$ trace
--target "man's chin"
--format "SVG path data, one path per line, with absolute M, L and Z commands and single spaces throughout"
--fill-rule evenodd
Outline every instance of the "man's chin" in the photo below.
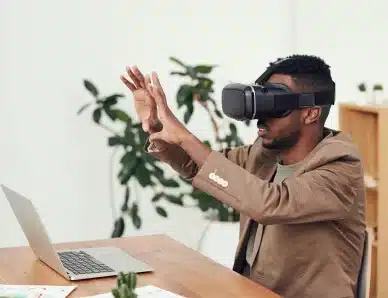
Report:
M 269 139 L 266 139 L 262 138 L 262 146 L 267 149 L 276 149 L 276 145 L 274 144 L 273 140 Z

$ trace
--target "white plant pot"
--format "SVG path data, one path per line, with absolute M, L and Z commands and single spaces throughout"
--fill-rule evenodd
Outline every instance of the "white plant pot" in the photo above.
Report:
M 205 229 L 202 240 L 198 249 L 200 253 L 221 264 L 231 269 L 232 269 L 236 250 L 239 238 L 239 222 L 223 222 L 213 221 L 208 224 L 206 229 Z

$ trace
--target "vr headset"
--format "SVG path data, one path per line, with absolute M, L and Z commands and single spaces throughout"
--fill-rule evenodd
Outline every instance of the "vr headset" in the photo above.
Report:
M 248 85 L 237 83 L 227 84 L 222 91 L 222 109 L 225 115 L 236 120 L 242 121 L 266 118 L 279 118 L 284 117 L 290 114 L 292 110 L 308 107 L 334 105 L 335 101 L 335 84 L 333 83 L 332 89 L 323 91 L 311 93 L 293 93 L 286 85 L 269 83 L 266 81 L 276 70 L 277 65 L 292 58 L 285 58 L 274 63 L 257 79 L 253 85 Z

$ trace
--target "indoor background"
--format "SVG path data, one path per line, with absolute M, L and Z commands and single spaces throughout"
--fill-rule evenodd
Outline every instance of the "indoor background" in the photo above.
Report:
M 259 76 L 271 61 L 295 53 L 318 55 L 331 65 L 333 77 L 337 85 L 337 102 L 353 101 L 359 99 L 358 83 L 365 81 L 369 87 L 376 83 L 388 84 L 386 73 L 388 59 L 384 43 L 387 35 L 386 12 L 388 5 L 385 1 L 322 1 L 300 0 L 250 1 L 245 0 L 220 2 L 199 0 L 191 2 L 174 0 L 156 1 L 98 1 L 2 0 L 0 14 L 0 69 L 2 73 L 0 87 L 1 108 L 0 127 L 1 142 L 0 167 L 0 182 L 31 198 L 38 210 L 53 242 L 62 242 L 108 238 L 112 234 L 114 216 L 118 214 L 124 197 L 124 189 L 117 181 L 118 157 L 111 162 L 112 148 L 107 146 L 107 137 L 111 135 L 91 121 L 91 108 L 77 116 L 78 108 L 94 99 L 83 85 L 84 78 L 93 81 L 102 94 L 124 93 L 126 98 L 120 100 L 120 107 L 136 119 L 131 95 L 119 78 L 128 65 L 137 65 L 144 73 L 158 72 L 173 110 L 181 120 L 185 111 L 177 108 L 176 95 L 178 89 L 186 80 L 169 73 L 181 69 L 168 58 L 175 57 L 190 65 L 205 64 L 218 65 L 209 75 L 215 82 L 215 100 L 221 108 L 220 93 L 223 86 L 230 82 L 251 82 Z M 137 230 L 126 216 L 125 236 L 164 233 L 195 249 L 208 223 L 199 208 L 184 208 L 161 201 L 160 205 L 169 213 L 167 218 L 160 217 L 151 202 L 152 190 L 133 186 L 131 200 L 138 199 L 142 228 Z M 26 245 L 27 241 L 3 193 L 0 197 L 1 223 L 0 247 Z M 213 131 L 206 111 L 195 106 L 196 112 L 187 126 L 203 140 Z M 242 123 L 235 123 L 244 142 L 249 143 L 256 138 L 256 126 L 247 127 Z M 235 231 L 224 238 L 220 233 L 215 239 L 217 247 L 231 247 L 228 251 L 233 251 L 237 236 Z M 338 107 L 333 107 L 326 126 L 338 129 Z M 115 206 L 112 211 L 112 194 Z

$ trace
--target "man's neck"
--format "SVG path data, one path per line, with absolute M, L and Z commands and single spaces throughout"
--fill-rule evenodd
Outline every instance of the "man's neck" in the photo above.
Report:
M 287 150 L 285 150 L 279 153 L 280 160 L 283 165 L 290 165 L 295 164 L 301 161 L 308 156 L 308 155 L 318 144 L 323 138 L 323 131 L 318 132 L 320 133 L 314 134 L 313 133 L 314 137 L 301 137 L 300 141 L 293 147 Z

